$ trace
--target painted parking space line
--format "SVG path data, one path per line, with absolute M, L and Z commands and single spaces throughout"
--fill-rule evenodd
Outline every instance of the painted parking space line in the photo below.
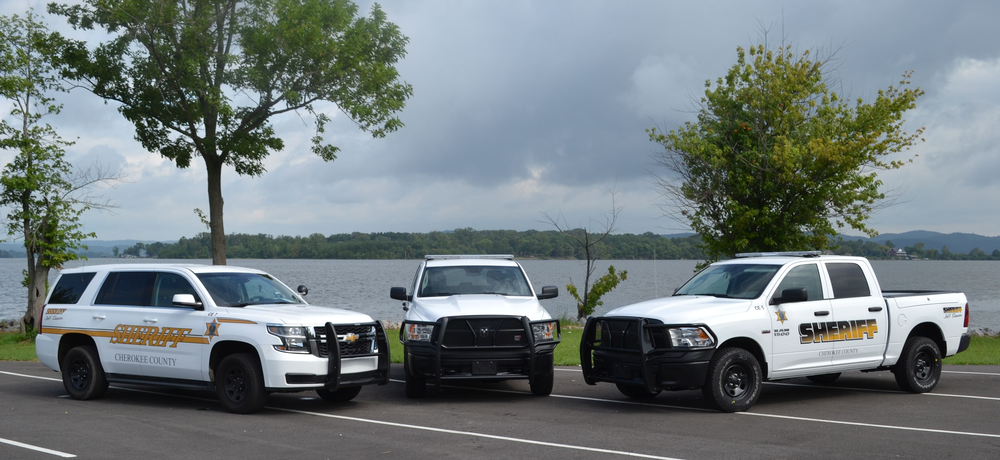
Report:
M 0 443 L 6 444 L 39 452 L 53 455 L 64 458 L 75 458 L 76 455 L 36 446 L 20 442 L 2 438 L 0 438 Z
M 973 375 L 998 376 L 1000 376 L 1000 373 L 973 372 L 963 371 L 954 371 L 942 370 L 942 373 L 964 374 Z
M 830 386 L 811 384 L 800 384 L 780 382 L 765 382 L 766 385 L 787 386 L 808 388 L 829 389 L 864 392 L 872 392 L 896 394 L 913 394 L 908 392 L 900 390 L 893 390 L 875 389 L 851 387 L 844 387 Z M 988 400 L 995 401 L 1000 401 L 1000 397 L 994 397 L 970 395 L 939 393 L 929 392 L 931 393 L 920 393 L 920 395 L 959 398 Z
M 956 431 L 925 428 L 888 425 L 822 419 L 803 417 L 747 412 L 736 412 L 737 415 L 741 415 L 781 419 L 799 421 L 807 421 L 828 424 L 833 424 L 874 428 L 933 433 L 970 436 L 978 437 L 1000 438 L 1000 434 L 981 433 Z

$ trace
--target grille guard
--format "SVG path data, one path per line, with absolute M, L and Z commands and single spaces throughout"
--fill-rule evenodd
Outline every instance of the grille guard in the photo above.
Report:
M 380 385 L 386 385 L 389 380 L 390 354 L 386 332 L 380 321 L 375 321 L 374 326 L 376 335 L 375 339 L 378 351 L 375 353 L 351 355 L 351 358 L 378 356 L 377 367 L 371 382 Z M 325 323 L 328 353 L 328 372 L 324 384 L 326 389 L 333 392 L 340 388 L 341 381 L 341 363 L 342 359 L 335 327 L 331 322 Z

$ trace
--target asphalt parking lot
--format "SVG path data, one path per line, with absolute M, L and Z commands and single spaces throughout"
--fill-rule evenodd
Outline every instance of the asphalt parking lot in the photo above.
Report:
M 0 459 L 49 459 L 65 457 L 115 459 L 198 458 L 311 459 L 413 458 L 611 458 L 624 457 L 703 459 L 738 458 L 996 458 L 1000 452 L 1000 366 L 947 366 L 934 393 L 917 395 L 900 392 L 890 373 L 847 373 L 833 385 L 821 386 L 802 379 L 768 383 L 758 403 L 746 413 L 726 414 L 708 410 L 699 391 L 667 392 L 648 402 L 637 403 L 622 396 L 612 384 L 586 385 L 578 368 L 558 368 L 552 397 L 532 397 L 526 381 L 471 384 L 431 393 L 426 400 L 407 400 L 403 394 L 402 369 L 394 364 L 391 384 L 366 387 L 354 402 L 329 404 L 308 393 L 271 394 L 267 408 L 253 415 L 235 415 L 224 412 L 212 393 L 113 386 L 101 401 L 78 401 L 67 398 L 58 374 L 37 363 L 0 362 Z

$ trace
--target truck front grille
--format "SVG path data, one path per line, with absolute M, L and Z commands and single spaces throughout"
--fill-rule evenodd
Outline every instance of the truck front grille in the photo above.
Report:
M 360 355 L 366 355 L 378 352 L 375 327 L 374 325 L 369 324 L 367 325 L 333 325 L 337 334 L 337 340 L 342 358 Z M 325 357 L 329 356 L 329 343 L 327 338 L 326 326 L 314 327 L 318 356 Z
M 443 346 L 452 348 L 469 347 L 522 347 L 528 345 L 528 333 L 525 329 L 524 324 L 520 319 L 507 317 L 489 318 L 478 317 L 476 318 L 455 318 L 449 319 L 444 335 Z
M 640 351 L 641 347 L 641 333 L 640 322 L 635 319 L 620 319 L 602 318 L 598 324 L 599 328 L 598 335 L 600 348 L 611 348 Z

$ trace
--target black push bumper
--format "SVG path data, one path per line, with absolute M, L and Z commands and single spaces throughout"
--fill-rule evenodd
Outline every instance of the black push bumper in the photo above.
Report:
M 652 394 L 663 390 L 682 390 L 699 388 L 704 385 L 710 361 L 715 352 L 715 348 L 680 349 L 671 346 L 668 329 L 677 325 L 666 325 L 655 319 L 628 317 L 592 317 L 587 320 L 580 348 L 582 369 L 586 383 L 592 385 L 603 382 L 643 386 Z M 598 336 L 598 326 L 602 332 Z
M 331 391 L 335 391 L 340 388 L 359 386 L 369 384 L 387 385 L 389 377 L 390 352 L 386 333 L 381 323 L 377 320 L 374 324 L 375 331 L 376 353 L 354 354 L 342 358 L 337 332 L 333 323 L 325 323 L 328 347 L 328 372 L 323 381 L 324 388 Z M 341 375 L 341 360 L 347 358 L 362 358 L 362 357 L 378 356 L 378 360 L 376 371 L 345 375 Z
M 438 386 L 442 380 L 495 380 L 528 379 L 533 383 L 536 376 L 545 376 L 551 374 L 553 367 L 553 351 L 562 338 L 558 320 L 529 321 L 528 317 L 506 316 L 461 316 L 440 318 L 437 322 L 422 322 L 404 321 L 400 330 L 400 341 L 404 346 L 406 372 L 412 375 L 433 379 Z M 429 341 L 406 340 L 407 328 L 411 325 L 434 326 Z M 532 325 L 555 322 L 554 339 L 535 342 Z M 476 324 L 490 324 L 490 322 L 508 326 L 495 328 L 483 327 L 477 329 Z

